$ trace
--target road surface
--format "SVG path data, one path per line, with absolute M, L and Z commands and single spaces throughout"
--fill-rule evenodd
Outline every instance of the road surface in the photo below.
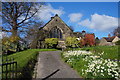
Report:
M 44 52 L 40 52 L 38 60 L 37 71 L 37 78 L 42 78 L 46 79 L 51 78 L 80 78 L 80 77 L 77 73 L 76 71 L 71 68 L 65 63 L 64 62 L 63 60 L 62 62 L 61 55 L 61 51 L 46 51 Z M 78 80 L 82 80 L 84 79 L 80 79 Z

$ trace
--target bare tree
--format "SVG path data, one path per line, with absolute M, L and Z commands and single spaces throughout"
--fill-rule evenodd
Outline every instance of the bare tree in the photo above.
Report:
M 115 29 L 114 29 L 113 33 L 114 37 L 116 35 L 120 37 L 120 26 L 118 27 Z
M 35 22 L 35 24 L 30 26 L 29 27 L 27 31 L 25 32 L 27 32 L 26 35 L 27 33 L 26 38 L 29 43 L 33 43 L 36 44 L 36 41 L 40 38 L 38 37 L 44 35 L 39 33 L 40 32 L 40 28 L 43 26 L 43 22 L 38 23 L 40 22 Z
M 25 2 L 3 2 L 2 5 L 2 16 L 3 22 L 2 31 L 9 32 L 13 33 L 12 34 L 12 36 L 18 36 L 18 32 L 20 29 L 20 32 L 24 31 L 24 29 L 27 29 L 28 25 L 32 23 L 33 22 L 31 22 L 34 17 L 38 11 L 42 4 L 42 3 Z
M 43 27 L 44 23 L 42 22 L 35 22 L 33 25 L 29 26 L 27 31 L 26 32 L 27 36 L 26 34 L 26 41 L 28 41 L 30 49 L 31 48 L 38 48 L 39 47 L 40 48 L 39 44 L 40 46 L 40 41 L 43 41 L 47 36 L 48 38 L 49 32 L 44 30 Z

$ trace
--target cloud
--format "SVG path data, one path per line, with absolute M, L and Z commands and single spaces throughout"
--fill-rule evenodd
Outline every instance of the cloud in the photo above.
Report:
M 4 37 L 8 37 L 7 33 L 5 32 L 0 31 L 0 39 L 2 39 Z
M 93 14 L 92 16 L 91 14 L 91 19 L 86 19 L 78 23 L 79 25 L 87 27 L 93 29 L 103 31 L 107 31 L 112 30 L 118 27 L 118 18 L 113 17 L 111 16 L 105 15 Z
M 71 15 L 70 13 L 68 17 L 70 18 L 70 22 L 77 22 L 81 19 L 82 15 L 81 13 L 71 13 Z
M 37 16 L 38 17 L 42 20 L 48 20 L 53 16 L 56 14 L 58 14 L 60 16 L 65 13 L 66 12 L 64 12 L 62 7 L 60 7 L 57 9 L 54 8 L 49 4 L 45 5 L 42 5 L 39 10 Z

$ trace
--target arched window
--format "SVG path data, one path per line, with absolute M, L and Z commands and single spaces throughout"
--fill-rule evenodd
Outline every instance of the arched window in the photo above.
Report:
M 51 29 L 50 32 L 50 38 L 57 38 L 62 39 L 62 33 L 60 29 L 56 27 L 55 27 Z

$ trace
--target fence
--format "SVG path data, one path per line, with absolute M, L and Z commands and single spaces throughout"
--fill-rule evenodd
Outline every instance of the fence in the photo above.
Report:
M 11 58 L 9 60 L 6 56 L 6 59 L 2 59 L 2 64 L 0 64 L 0 65 L 2 68 L 2 74 L 1 72 L 2 76 L 2 80 L 3 80 L 6 79 L 4 80 L 11 79 L 16 79 L 17 77 L 17 62 L 13 60 L 15 59 Z

